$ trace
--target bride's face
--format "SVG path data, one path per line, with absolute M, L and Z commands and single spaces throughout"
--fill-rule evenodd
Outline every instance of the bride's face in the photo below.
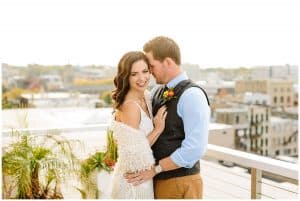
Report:
M 133 63 L 130 74 L 129 79 L 130 88 L 136 90 L 140 91 L 144 91 L 147 87 L 150 79 L 150 72 L 147 64 L 144 60 L 140 60 Z

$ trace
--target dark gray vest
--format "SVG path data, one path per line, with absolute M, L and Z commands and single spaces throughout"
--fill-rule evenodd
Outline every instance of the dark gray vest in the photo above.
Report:
M 180 97 L 185 90 L 191 87 L 197 87 L 201 89 L 204 93 L 207 99 L 208 104 L 209 106 L 209 101 L 206 92 L 199 86 L 195 84 L 190 80 L 185 80 L 177 84 L 174 91 L 176 97 L 166 102 L 163 100 L 162 95 L 166 89 L 162 86 L 155 92 L 152 100 L 153 116 L 154 116 L 162 105 L 166 104 L 168 113 L 166 118 L 166 122 L 165 129 L 163 132 L 151 148 L 153 152 L 156 162 L 163 158 L 170 156 L 176 149 L 180 147 L 182 142 L 185 138 L 184 128 L 182 119 L 178 116 L 177 111 L 177 105 Z M 196 174 L 200 172 L 200 165 L 199 161 L 191 168 L 179 168 L 174 170 L 168 171 L 163 172 L 155 176 L 154 179 L 166 179 L 170 178 Z

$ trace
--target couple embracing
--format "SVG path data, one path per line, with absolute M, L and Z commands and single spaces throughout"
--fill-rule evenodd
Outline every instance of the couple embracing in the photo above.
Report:
M 113 175 L 111 197 L 117 199 L 176 199 L 197 199 L 202 198 L 203 190 L 199 160 L 205 152 L 208 140 L 208 128 L 210 116 L 210 111 L 208 98 L 204 90 L 190 80 L 180 67 L 181 63 L 180 49 L 174 40 L 161 36 L 151 40 L 144 45 L 143 52 L 129 52 L 124 55 L 119 62 L 117 75 L 114 79 L 115 89 L 112 94 L 114 102 L 114 111 L 111 125 L 118 148 L 118 158 Z M 146 90 L 152 73 L 159 87 L 155 87 L 150 93 Z

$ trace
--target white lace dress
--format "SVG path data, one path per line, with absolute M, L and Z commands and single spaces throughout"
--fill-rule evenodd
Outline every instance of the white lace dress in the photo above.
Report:
M 152 115 L 150 119 L 138 104 L 141 112 L 141 119 L 139 129 L 135 129 L 123 123 L 114 120 L 114 116 L 111 124 L 111 128 L 113 131 L 113 135 L 117 142 L 118 146 L 118 160 L 113 174 L 111 194 L 111 198 L 116 199 L 154 199 L 153 185 L 153 181 L 149 180 L 137 186 L 133 186 L 133 185 L 127 182 L 123 175 L 127 172 L 134 172 L 136 171 L 150 169 L 154 163 L 154 159 L 151 148 L 148 141 L 146 137 L 153 129 Z M 149 107 L 149 101 L 148 103 L 148 109 Z

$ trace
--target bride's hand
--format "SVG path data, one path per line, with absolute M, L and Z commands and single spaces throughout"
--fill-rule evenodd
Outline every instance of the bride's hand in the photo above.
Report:
M 153 120 L 154 126 L 156 128 L 154 128 L 157 132 L 162 133 L 165 127 L 165 121 L 167 114 L 167 108 L 165 105 L 160 108 L 159 109 Z

